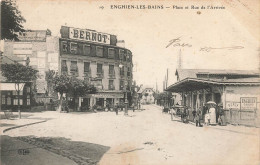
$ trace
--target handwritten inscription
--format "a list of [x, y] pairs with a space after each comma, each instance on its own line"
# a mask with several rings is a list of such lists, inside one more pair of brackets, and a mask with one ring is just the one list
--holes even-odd
[[204, 47], [200, 49], [200, 51], [204, 51], [209, 52], [213, 50], [217, 50], [221, 49], [224, 50], [222, 49], [228, 50], [241, 49], [245, 48], [242, 46], [233, 46], [229, 47], [221, 47], [217, 48], [209, 47]]
[[181, 39], [180, 38], [182, 37], [178, 37], [178, 38], [170, 40], [168, 45], [165, 47], [168, 48], [169, 46], [178, 47], [191, 47], [193, 46], [187, 43], [181, 43]]

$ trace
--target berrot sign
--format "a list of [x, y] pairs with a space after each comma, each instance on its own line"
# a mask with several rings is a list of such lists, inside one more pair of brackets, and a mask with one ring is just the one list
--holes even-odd
[[64, 38], [73, 39], [82, 41], [86, 41], [90, 42], [103, 44], [110, 45], [116, 45], [117, 41], [116, 36], [114, 35], [109, 34], [101, 32], [98, 32], [93, 30], [76, 28], [64, 26], [62, 26], [61, 29], [61, 37]]

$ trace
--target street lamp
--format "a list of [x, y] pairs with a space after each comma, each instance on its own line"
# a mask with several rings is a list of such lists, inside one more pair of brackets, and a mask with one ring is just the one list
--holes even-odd
[[[124, 84], [125, 98], [125, 113], [123, 114], [128, 115], [128, 110], [127, 103], [128, 105], [127, 94], [127, 88], [126, 87], [128, 83], [127, 84], [127, 80], [125, 80]], [[121, 69], [125, 66], [121, 63], [119, 65], [120, 70]]]

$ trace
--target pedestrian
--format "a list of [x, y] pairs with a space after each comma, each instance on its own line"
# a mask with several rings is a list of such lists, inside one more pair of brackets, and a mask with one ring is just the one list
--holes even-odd
[[116, 115], [118, 115], [118, 109], [119, 107], [117, 102], [115, 108]]
[[210, 117], [209, 113], [206, 113], [205, 116], [205, 123], [204, 124], [208, 126], [210, 122]]
[[192, 112], [193, 118], [193, 122], [195, 119], [196, 115], [196, 111], [195, 108]]
[[197, 113], [195, 110], [196, 113], [195, 113], [196, 127], [198, 126], [201, 127], [202, 126], [200, 121], [201, 119], [201, 110], [199, 109], [198, 108]]

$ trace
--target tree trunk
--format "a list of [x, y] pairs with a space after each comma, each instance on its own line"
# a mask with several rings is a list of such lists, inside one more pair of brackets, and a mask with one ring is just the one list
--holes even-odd
[[57, 109], [58, 112], [61, 112], [62, 108], [63, 98], [63, 93], [60, 93], [60, 101], [59, 105]]

